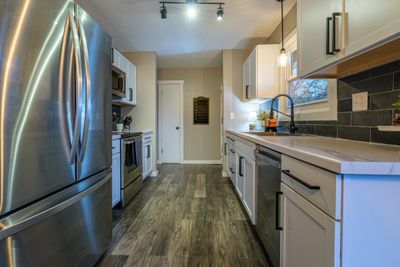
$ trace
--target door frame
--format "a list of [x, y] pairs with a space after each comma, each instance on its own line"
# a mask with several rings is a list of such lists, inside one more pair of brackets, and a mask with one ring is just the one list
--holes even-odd
[[163, 143], [162, 125], [163, 127], [162, 112], [162, 106], [160, 85], [178, 84], [179, 86], [180, 99], [179, 102], [179, 112], [180, 132], [179, 136], [180, 142], [180, 164], [183, 164], [184, 158], [184, 101], [183, 90], [184, 80], [158, 80], [157, 84], [158, 84], [157, 88], [158, 100], [158, 142], [159, 143], [158, 148], [158, 154], [159, 164], [164, 162], [161, 151]]

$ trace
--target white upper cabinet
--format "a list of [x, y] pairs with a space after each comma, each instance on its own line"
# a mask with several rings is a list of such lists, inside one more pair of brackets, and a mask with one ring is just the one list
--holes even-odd
[[[299, 76], [304, 76], [317, 70], [341, 58], [343, 54], [336, 50], [341, 49], [341, 38], [338, 38], [342, 30], [340, 26], [342, 20], [341, 16], [334, 16], [334, 12], [341, 14], [341, 6], [338, 0], [298, 0], [297, 5], [298, 10], [297, 23], [297, 35], [299, 55]], [[334, 18], [336, 22], [334, 28]]]
[[243, 101], [250, 101], [258, 99], [272, 98], [279, 93], [279, 84], [278, 82], [279, 78], [278, 73], [277, 58], [279, 54], [279, 45], [258, 45], [246, 60], [243, 65]]
[[348, 14], [348, 44], [346, 50], [346, 54], [351, 54], [387, 39], [400, 32], [400, 0], [346, 0], [346, 11]]
[[125, 73], [126, 98], [114, 98], [112, 102], [122, 105], [126, 105], [135, 106], [137, 105], [136, 88], [136, 65], [131, 62], [119, 52], [115, 49], [113, 49], [113, 65]]
[[305, 77], [311, 74], [318, 73], [324, 73], [323, 70], [330, 66], [334, 66], [344, 61], [349, 60], [355, 55], [361, 54], [371, 48], [377, 47], [384, 42], [389, 41], [400, 34], [400, 15], [399, 17], [400, 4], [400, 0], [389, 0], [385, 1], [377, 0], [297, 0], [297, 28], [299, 56], [299, 77]]

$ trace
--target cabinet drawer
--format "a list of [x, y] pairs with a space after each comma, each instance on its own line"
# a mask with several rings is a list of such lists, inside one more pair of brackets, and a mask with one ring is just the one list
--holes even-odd
[[309, 164], [284, 155], [282, 157], [282, 176], [281, 174], [282, 181], [312, 203], [328, 214], [333, 218], [339, 220], [341, 219], [341, 203], [342, 181], [342, 176], [325, 170]]
[[120, 153], [120, 139], [116, 139], [118, 140], [113, 140], [112, 143], [112, 153], [113, 155], [117, 153]]
[[241, 151], [253, 160], [255, 160], [254, 149], [255, 151], [256, 146], [254, 143], [241, 138], [234, 135], [227, 134], [226, 139], [227, 137], [228, 143], [229, 143]]

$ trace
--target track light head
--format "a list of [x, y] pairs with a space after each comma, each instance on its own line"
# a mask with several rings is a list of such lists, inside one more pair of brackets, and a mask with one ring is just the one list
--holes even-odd
[[223, 21], [224, 11], [221, 5], [220, 6], [217, 10], [217, 20], [221, 21], [222, 19]]
[[160, 10], [162, 20], [163, 19], [167, 19], [167, 9], [164, 4], [163, 5]]

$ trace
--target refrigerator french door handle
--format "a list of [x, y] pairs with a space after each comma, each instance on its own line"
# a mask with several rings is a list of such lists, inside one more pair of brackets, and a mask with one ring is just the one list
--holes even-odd
[[76, 109], [73, 135], [72, 144], [72, 150], [70, 154], [70, 164], [74, 163], [78, 148], [80, 133], [81, 126], [82, 104], [82, 89], [83, 85], [82, 76], [82, 61], [80, 45], [79, 37], [75, 21], [71, 12], [68, 12], [69, 18], [72, 34], [72, 40], [73, 48], [75, 63], [75, 76], [76, 74], [75, 80], [77, 92], [77, 105]]
[[[70, 61], [68, 72], [69, 76], [67, 80], [66, 91], [65, 107], [62, 107], [63, 112], [62, 113], [64, 124], [65, 135], [67, 139], [68, 144], [67, 145], [69, 156], [70, 159], [71, 155], [72, 148], [71, 150], [73, 136], [72, 127], [71, 101], [71, 86], [72, 76], [71, 78], [72, 72], [71, 67], [72, 57], [70, 57]], [[62, 42], [61, 47], [58, 82], [59, 92], [64, 95], [64, 83], [65, 65], [66, 55], [68, 47], [67, 48], [68, 41], [68, 37], [70, 33], [70, 18], [69, 13], [66, 18], [64, 29]]]
[[85, 103], [84, 114], [84, 124], [82, 137], [81, 144], [81, 148], [79, 156], [80, 162], [84, 161], [88, 139], [88, 134], [90, 122], [91, 102], [91, 80], [89, 64], [89, 56], [86, 36], [82, 22], [78, 19], [78, 29], [81, 39], [83, 50], [83, 61], [85, 80], [85, 90], [84, 99]]

